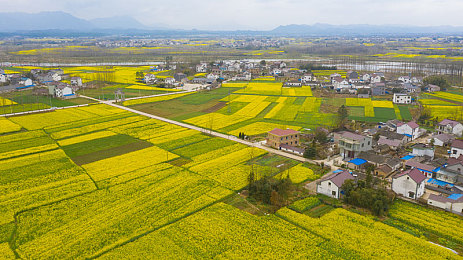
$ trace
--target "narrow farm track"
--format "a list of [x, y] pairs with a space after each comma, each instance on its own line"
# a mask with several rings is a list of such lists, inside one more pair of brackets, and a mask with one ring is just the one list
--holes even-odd
[[289, 153], [284, 152], [280, 150], [276, 150], [262, 145], [258, 143], [251, 142], [244, 140], [238, 138], [234, 136], [221, 133], [207, 129], [184, 123], [161, 117], [143, 112], [120, 105], [114, 104], [112, 100], [104, 101], [85, 96], [79, 95], [82, 97], [97, 101], [103, 104], [109, 105], [115, 107], [134, 113], [151, 118], [186, 128], [202, 132], [209, 135], [230, 140], [236, 142], [249, 146], [259, 148], [271, 153], [275, 154], [292, 159], [302, 162], [307, 162], [317, 164], [317, 161], [307, 159], [301, 156]]

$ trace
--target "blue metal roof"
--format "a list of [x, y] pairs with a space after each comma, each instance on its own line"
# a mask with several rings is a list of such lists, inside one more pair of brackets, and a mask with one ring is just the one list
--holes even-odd
[[463, 197], [463, 194], [453, 194], [448, 197], [448, 198], [453, 200], [457, 200], [462, 197]]
[[333, 173], [338, 173], [344, 171], [340, 169], [337, 170], [333, 171]]
[[347, 162], [349, 163], [353, 163], [353, 164], [358, 166], [363, 164], [367, 162], [366, 160], [358, 158], [354, 159], [350, 161]]
[[412, 138], [412, 135], [408, 134], [403, 134], [406, 136]]
[[455, 185], [444, 181], [443, 181], [431, 178], [426, 182], [433, 184], [441, 186], [445, 186], [447, 185], [451, 187], [452, 187]]
[[409, 160], [415, 157], [415, 156], [412, 155], [408, 155], [401, 158], [403, 160]]

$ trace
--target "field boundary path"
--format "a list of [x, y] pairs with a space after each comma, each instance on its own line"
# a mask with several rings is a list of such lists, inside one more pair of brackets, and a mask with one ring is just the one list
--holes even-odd
[[20, 112], [5, 114], [0, 114], [0, 117], [4, 117], [17, 116], [30, 114], [46, 112], [52, 112], [52, 111], [64, 109], [82, 107], [90, 105], [88, 104], [80, 104], [82, 105], [77, 105], [61, 107], [55, 107], [43, 109], [34, 110], [28, 111]]
[[[196, 92], [196, 90], [188, 90], [184, 91], [177, 91], [169, 92], [161, 94], [155, 94], [146, 96], [134, 97], [130, 98], [126, 98], [124, 101], [134, 100], [139, 99], [149, 98], [153, 97], [164, 96], [187, 93]], [[82, 97], [87, 98], [100, 102], [102, 101], [100, 100], [89, 97], [81, 95], [78, 96]], [[104, 100], [107, 101], [112, 102], [116, 102], [116, 100]]]
[[[318, 164], [316, 161], [304, 158], [304, 157], [274, 149], [264, 146], [259, 143], [250, 142], [245, 140], [240, 139], [234, 136], [221, 133], [208, 129], [203, 128], [177, 121], [158, 116], [143, 112], [120, 105], [114, 104], [112, 100], [106, 100], [104, 101], [89, 97], [80, 95], [82, 97], [97, 101], [101, 103], [115, 107], [134, 113], [151, 118], [186, 128], [194, 130], [217, 137], [223, 138], [249, 146], [259, 148], [271, 153], [279, 155], [302, 162], [308, 162], [314, 164]], [[328, 166], [332, 166], [327, 164], [326, 164]]]

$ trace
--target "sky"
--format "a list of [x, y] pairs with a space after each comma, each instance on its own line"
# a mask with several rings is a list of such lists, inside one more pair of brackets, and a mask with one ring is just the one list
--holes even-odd
[[22, 12], [33, 13], [45, 11], [62, 11], [84, 19], [90, 19], [115, 16], [131, 16], [146, 25], [166, 27], [174, 29], [231, 30], [270, 30], [280, 25], [325, 23], [336, 24], [416, 25], [420, 26], [443, 25], [463, 26], [463, 21], [460, 17], [463, 12], [463, 0], [317, 0], [202, 0], [198, 1], [184, 0], [133, 0], [127, 1], [119, 0], [0, 0], [1, 12]]

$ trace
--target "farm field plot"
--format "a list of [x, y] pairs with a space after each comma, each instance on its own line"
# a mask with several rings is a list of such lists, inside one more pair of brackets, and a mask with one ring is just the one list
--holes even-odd
[[37, 206], [94, 190], [96, 189], [90, 178], [86, 175], [85, 171], [73, 164], [63, 151], [57, 150], [42, 152], [10, 159], [2, 160], [0, 164], [0, 197], [0, 225], [10, 222], [14, 220], [13, 215], [17, 212], [32, 207]]
[[187, 95], [192, 94], [190, 93], [179, 93], [181, 94], [176, 94], [160, 96], [155, 97], [145, 98], [134, 99], [123, 102], [123, 105], [126, 106], [130, 106], [140, 104], [157, 102], [169, 100], [181, 97]]
[[427, 94], [427, 95], [439, 98], [445, 99], [450, 101], [454, 101], [459, 103], [463, 103], [463, 95], [456, 94], [447, 92], [434, 92], [436, 93], [431, 93]]
[[463, 106], [453, 106], [431, 105], [425, 105], [424, 108], [425, 113], [429, 114], [432, 118], [441, 119], [445, 119], [462, 120], [463, 118]]
[[298, 164], [298, 165], [291, 168], [276, 175], [275, 178], [286, 178], [288, 175], [289, 177], [293, 183], [300, 183], [308, 180], [312, 181], [318, 179], [320, 176], [314, 173], [312, 169], [306, 167], [301, 164]]
[[450, 102], [439, 99], [419, 99], [419, 102], [423, 104], [423, 105], [427, 105], [429, 106], [433, 105], [450, 106], [455, 106], [459, 105], [451, 102]]
[[134, 237], [156, 229], [166, 224], [198, 210], [231, 193], [220, 187], [214, 182], [191, 174], [179, 168], [172, 167], [166, 170], [150, 174], [132, 181], [48, 206], [41, 207], [21, 214], [15, 245], [20, 256], [26, 258], [49, 258], [53, 257], [64, 258], [89, 257], [109, 249]]
[[[71, 122], [93, 118], [97, 118], [103, 114], [111, 114], [110, 110], [106, 112], [107, 107], [103, 108], [104, 105], [94, 105], [85, 109], [81, 108], [65, 109], [57, 110], [53, 112], [44, 113], [28, 115], [26, 118], [25, 116], [19, 117], [14, 117], [10, 118], [10, 120], [22, 126], [28, 130], [34, 130], [48, 127]], [[93, 113], [97, 110], [99, 114]]]
[[294, 96], [312, 96], [312, 92], [310, 86], [294, 87], [283, 87], [283, 84], [280, 82], [274, 82], [270, 81], [266, 82], [254, 82], [252, 81], [247, 84], [245, 88], [237, 91], [234, 93], [241, 94], [255, 94], [259, 95]]
[[380, 259], [389, 258], [393, 259], [400, 258], [436, 258], [459, 259], [459, 257], [448, 250], [432, 244], [423, 239], [411, 235], [367, 217], [356, 214], [343, 209], [336, 209], [326, 214], [320, 218], [313, 218], [303, 214], [298, 213], [287, 208], [278, 210], [277, 215], [284, 219], [328, 240], [326, 243], [321, 244], [321, 247], [331, 251], [339, 257], [356, 259], [367, 258], [375, 258]]
[[128, 89], [133, 89], [148, 90], [152, 90], [170, 92], [177, 92], [181, 90], [175, 89], [163, 88], [152, 86], [143, 85], [139, 84], [135, 84], [137, 85], [131, 85], [125, 88]]
[[329, 251], [319, 247], [320, 243], [325, 243], [324, 239], [298, 228], [275, 216], [258, 217], [239, 210], [226, 204], [219, 203], [197, 213], [174, 224], [158, 230], [146, 236], [103, 255], [103, 259], [134, 257], [138, 254], [142, 256], [154, 256], [155, 258], [172, 259], [182, 258], [187, 259], [205, 258], [210, 259], [222, 258], [229, 259], [240, 258], [263, 259], [281, 259], [294, 258], [317, 259], [333, 259], [338, 258]]
[[0, 97], [0, 106], [8, 106], [17, 104], [17, 103], [11, 100], [6, 98]]
[[463, 247], [463, 238], [461, 234], [463, 231], [463, 220], [462, 218], [451, 213], [433, 210], [402, 201], [396, 201], [390, 211], [391, 217], [413, 228], [416, 228], [422, 231], [430, 233], [446, 239]]
[[0, 117], [0, 134], [1, 134], [18, 131], [21, 130], [22, 127], [19, 125], [14, 123], [6, 118], [2, 117]]

